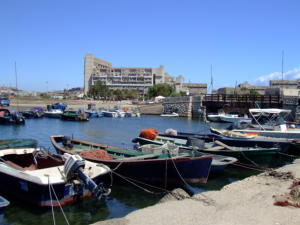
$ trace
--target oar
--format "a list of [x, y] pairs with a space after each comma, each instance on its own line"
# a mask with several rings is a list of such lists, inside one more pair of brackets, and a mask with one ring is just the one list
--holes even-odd
[[233, 151], [236, 150], [231, 147], [217, 140], [214, 141], [214, 142], [219, 145], [229, 150]]

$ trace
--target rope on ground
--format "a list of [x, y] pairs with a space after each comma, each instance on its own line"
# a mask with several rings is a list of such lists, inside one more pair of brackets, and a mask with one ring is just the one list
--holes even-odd
[[294, 155], [290, 155], [285, 153], [279, 152], [277, 153], [284, 156], [287, 156], [293, 158], [297, 158], [299, 156]]
[[231, 165], [233, 165], [248, 169], [255, 170], [261, 172], [265, 172], [270, 170], [270, 169], [258, 167], [254, 167], [250, 165], [237, 162], [236, 162]]

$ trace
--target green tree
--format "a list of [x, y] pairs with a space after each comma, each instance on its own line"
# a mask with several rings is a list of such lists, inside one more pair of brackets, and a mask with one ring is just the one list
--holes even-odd
[[46, 93], [42, 93], [41, 92], [40, 97], [44, 99], [49, 99], [50, 97], [51, 96]]
[[152, 86], [148, 88], [147, 97], [148, 99], [153, 98], [160, 95], [166, 97], [172, 96], [170, 95], [175, 92], [175, 90], [174, 86], [167, 84], [160, 83], [162, 84], [157, 84]]
[[87, 97], [92, 97], [94, 99], [100, 99], [98, 98], [102, 97], [106, 99], [108, 95], [108, 90], [109, 90], [107, 86], [100, 81], [98, 81], [93, 85], [91, 86], [87, 94], [89, 96]]
[[250, 89], [250, 95], [256, 95], [254, 96], [259, 95], [258, 91], [254, 90], [255, 89]]

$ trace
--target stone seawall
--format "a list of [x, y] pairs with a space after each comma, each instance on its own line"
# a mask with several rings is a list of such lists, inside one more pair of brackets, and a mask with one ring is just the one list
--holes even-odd
[[[162, 104], [164, 113], [168, 113], [177, 112], [180, 116], [185, 117], [201, 118], [204, 119], [206, 118], [206, 112], [210, 112], [211, 110], [209, 106], [206, 106], [204, 99], [204, 95], [199, 95], [197, 96], [186, 96], [173, 98], [169, 97], [164, 99]], [[282, 103], [282, 108], [287, 109], [291, 109], [292, 111], [290, 117], [286, 119], [293, 121], [295, 120], [300, 122], [300, 108], [298, 105], [298, 97], [284, 97]], [[230, 104], [224, 102], [223, 105], [219, 102], [212, 105], [210, 104], [211, 107], [217, 107], [221, 108], [228, 107], [233, 111], [241, 109], [237, 108]], [[246, 112], [248, 112], [248, 107], [242, 109]]]
[[192, 115], [192, 97], [188, 96], [182, 96], [184, 97], [166, 98], [163, 101], [163, 111], [165, 114], [169, 114], [170, 113], [175, 112], [179, 114], [179, 116], [187, 117], [191, 117]]

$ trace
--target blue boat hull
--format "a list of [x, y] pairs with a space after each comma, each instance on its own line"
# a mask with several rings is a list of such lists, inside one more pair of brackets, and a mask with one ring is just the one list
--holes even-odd
[[[4, 173], [0, 173], [0, 178], [1, 182], [0, 187], [0, 191], [9, 195], [13, 196], [14, 198], [28, 202], [28, 203], [43, 207], [50, 207], [53, 203], [53, 206], [57, 206], [61, 205], [78, 200], [79, 198], [83, 198], [92, 195], [89, 191], [80, 184], [73, 184], [59, 183], [53, 185], [56, 195], [59, 201], [57, 201], [52, 191], [52, 201], [51, 201], [48, 184], [44, 185], [32, 182], [25, 179], [21, 179]], [[97, 184], [101, 182], [102, 176], [93, 179]]]
[[147, 160], [125, 161], [121, 163], [119, 161], [93, 160], [95, 159], [85, 157], [85, 159], [98, 163], [102, 163], [108, 166], [112, 169], [118, 168], [115, 171], [117, 177], [123, 179], [121, 176], [123, 176], [140, 181], [148, 182], [153, 183], [160, 183], [165, 184], [166, 179], [168, 184], [177, 184], [184, 181], [182, 181], [181, 177], [188, 183], [206, 183], [209, 175], [211, 166], [212, 158], [208, 156], [203, 157], [172, 159], [163, 159]]

